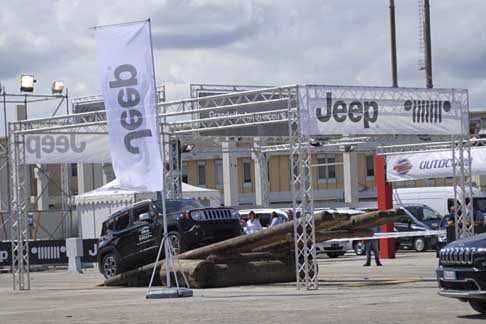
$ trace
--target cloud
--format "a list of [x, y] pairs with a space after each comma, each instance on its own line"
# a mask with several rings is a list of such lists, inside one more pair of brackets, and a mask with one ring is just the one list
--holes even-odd
[[[35, 91], [48, 92], [51, 80], [62, 79], [69, 88], [71, 97], [99, 94], [100, 90], [96, 66], [94, 30], [88, 28], [98, 25], [151, 18], [157, 78], [159, 83], [167, 85], [167, 98], [174, 99], [189, 97], [189, 83], [204, 83], [282, 85], [301, 83], [387, 86], [391, 84], [388, 3], [381, 1], [302, 1], [298, 3], [290, 0], [271, 1], [161, 0], [144, 1], [143, 5], [127, 0], [104, 2], [90, 0], [74, 1], [35, 2], [11, 1], [4, 3], [0, 15], [0, 82], [13, 91], [18, 88], [18, 76], [24, 72], [34, 73], [39, 81]], [[486, 107], [486, 93], [480, 85], [485, 85], [486, 57], [486, 36], [483, 19], [486, 14], [486, 2], [478, 0], [459, 1], [443, 0], [431, 3], [434, 85], [438, 87], [469, 88], [471, 106]], [[399, 86], [422, 87], [425, 83], [424, 72], [417, 69], [417, 62], [420, 58], [416, 2], [400, 1], [396, 6]]]

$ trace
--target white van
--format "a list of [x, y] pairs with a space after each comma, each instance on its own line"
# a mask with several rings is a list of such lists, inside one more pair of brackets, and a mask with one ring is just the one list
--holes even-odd
[[[418, 203], [427, 205], [444, 216], [450, 213], [451, 206], [454, 206], [454, 188], [450, 186], [448, 187], [428, 187], [406, 188], [398, 188], [393, 190], [393, 202], [394, 206], [398, 206], [408, 204], [416, 204]], [[481, 210], [484, 214], [486, 211], [486, 193], [481, 192], [478, 188], [474, 187], [472, 188], [473, 200], [473, 208]], [[459, 204], [461, 193], [460, 187], [457, 190], [457, 198]]]

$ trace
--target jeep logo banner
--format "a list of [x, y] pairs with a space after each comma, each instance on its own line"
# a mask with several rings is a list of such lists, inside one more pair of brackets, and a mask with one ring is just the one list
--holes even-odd
[[[442, 151], [431, 151], [408, 154], [395, 154], [386, 156], [387, 181], [392, 182], [436, 178], [452, 177], [454, 163], [451, 150], [444, 150]], [[471, 165], [471, 169], [472, 175], [486, 175], [486, 147], [473, 147], [471, 150], [471, 159], [465, 158], [464, 162], [465, 166]], [[456, 152], [456, 164], [460, 163], [459, 156], [459, 152]]]
[[85, 163], [107, 163], [111, 162], [108, 136], [103, 134], [76, 134], [30, 134], [25, 136], [25, 154], [26, 164], [32, 164]]
[[116, 25], [96, 28], [97, 61], [105, 103], [105, 108], [107, 112], [109, 135], [113, 169], [123, 189], [150, 191], [161, 191], [163, 183], [163, 165], [161, 160], [156, 99], [156, 95], [149, 20], [144, 22]]
[[305, 125], [302, 129], [303, 136], [330, 135], [391, 135], [395, 134], [412, 135], [454, 135], [468, 132], [469, 115], [467, 103], [468, 99], [467, 90], [439, 89], [389, 88], [367, 87], [327, 86], [305, 86], [299, 88], [300, 110], [301, 125]]

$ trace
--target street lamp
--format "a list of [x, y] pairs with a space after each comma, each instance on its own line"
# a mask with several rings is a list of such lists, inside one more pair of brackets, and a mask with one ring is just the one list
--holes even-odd
[[62, 94], [62, 93], [64, 89], [64, 85], [63, 81], [54, 81], [51, 87], [51, 90], [53, 95], [58, 94]]
[[34, 87], [34, 83], [36, 83], [36, 80], [35, 80], [33, 75], [23, 75], [25, 74], [21, 75], [21, 86], [20, 91], [23, 92], [33, 92]]

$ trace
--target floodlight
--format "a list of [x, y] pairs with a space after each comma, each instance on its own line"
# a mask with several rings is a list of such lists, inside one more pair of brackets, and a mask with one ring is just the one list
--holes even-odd
[[310, 145], [314, 147], [318, 147], [322, 146], [322, 143], [315, 138], [310, 138], [309, 142], [309, 146]]
[[54, 81], [51, 87], [52, 94], [62, 94], [62, 93], [64, 89], [64, 85], [63, 81]]
[[35, 80], [33, 75], [21, 75], [21, 86], [20, 91], [23, 92], [33, 92], [34, 88], [34, 83], [36, 83], [36, 80]]
[[339, 147], [340, 151], [345, 152], [352, 152], [356, 149], [356, 145], [348, 144], [344, 144], [346, 145], [340, 145]]
[[195, 145], [196, 144], [184, 144], [182, 150], [183, 153], [188, 153], [192, 151], [194, 149]]

